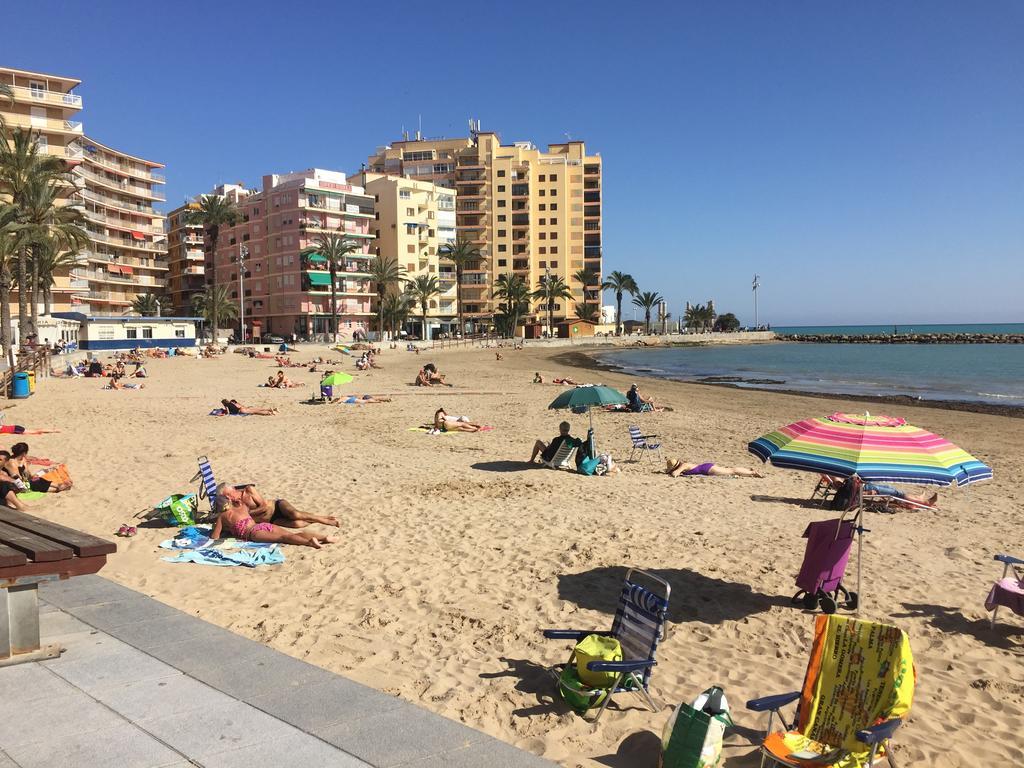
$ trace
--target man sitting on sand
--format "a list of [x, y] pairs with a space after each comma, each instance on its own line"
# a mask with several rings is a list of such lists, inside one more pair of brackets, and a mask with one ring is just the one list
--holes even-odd
[[[562, 444], [568, 441], [578, 447], [582, 443], [579, 439], [572, 437], [570, 433], [571, 427], [570, 422], [562, 421], [559, 425], [559, 434], [547, 444], [539, 439], [535, 442], [529, 463], [536, 463], [538, 456], [545, 462], [550, 462], [555, 456]], [[576, 461], [578, 468], [583, 459], [582, 452], [577, 452]]]
[[445, 375], [438, 372], [435, 364], [431, 363], [427, 363], [423, 369], [427, 375], [431, 384], [439, 384], [450, 387], [454, 385], [445, 382]]
[[708, 462], [699, 464], [687, 463], [681, 460], [667, 459], [666, 473], [673, 477], [686, 476], [727, 476], [762, 478], [766, 475], [755, 470], [739, 467], [728, 467]]
[[223, 412], [216, 415], [252, 415], [271, 416], [277, 414], [277, 408], [263, 409], [244, 406], [234, 399], [222, 399]]
[[325, 543], [334, 543], [338, 541], [336, 537], [289, 530], [269, 522], [256, 522], [251, 513], [250, 507], [244, 502], [242, 492], [227, 484], [218, 485], [214, 509], [218, 515], [211, 534], [212, 539], [220, 539], [226, 535], [241, 539], [255, 542], [280, 543], [307, 546], [319, 549]]

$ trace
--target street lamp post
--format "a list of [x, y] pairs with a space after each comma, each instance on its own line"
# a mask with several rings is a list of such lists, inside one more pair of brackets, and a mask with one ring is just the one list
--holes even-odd
[[755, 323], [755, 331], [759, 328], [758, 314], [757, 293], [758, 289], [760, 286], [759, 275], [755, 274], [752, 285], [754, 303]]
[[240, 328], [240, 335], [241, 343], [244, 344], [246, 334], [244, 310], [244, 290], [245, 260], [249, 254], [247, 246], [241, 245], [239, 251], [239, 257], [238, 261], [239, 267], [239, 306]]

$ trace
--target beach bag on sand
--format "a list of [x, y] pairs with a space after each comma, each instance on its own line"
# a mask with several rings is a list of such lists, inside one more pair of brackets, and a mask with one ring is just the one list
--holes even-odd
[[722, 764], [722, 752], [725, 728], [732, 725], [728, 704], [721, 687], [714, 686], [704, 691], [691, 705], [683, 703], [678, 706], [665, 725], [662, 742], [663, 746], [658, 768], [716, 768]]
[[574, 652], [579, 679], [585, 684], [593, 688], [608, 688], [615, 684], [619, 673], [613, 672], [595, 672], [587, 669], [587, 664], [594, 661], [622, 661], [623, 655], [619, 641], [615, 638], [603, 635], [592, 634], [585, 637], [574, 647]]
[[582, 460], [579, 466], [578, 471], [583, 474], [588, 475], [594, 475], [600, 463], [598, 457], [589, 457]]
[[160, 517], [169, 525], [180, 527], [194, 525], [198, 502], [195, 492], [185, 494], [173, 494], [155, 505], [154, 509], [161, 513]]
[[582, 716], [592, 707], [599, 706], [607, 695], [608, 690], [604, 688], [592, 688], [581, 681], [576, 667], [571, 664], [566, 664], [559, 679], [558, 690], [561, 697], [577, 714]]

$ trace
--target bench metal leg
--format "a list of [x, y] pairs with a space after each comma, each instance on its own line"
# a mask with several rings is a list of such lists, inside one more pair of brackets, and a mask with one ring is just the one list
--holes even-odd
[[32, 661], [37, 661], [59, 657], [61, 649], [59, 644], [41, 645], [39, 620], [37, 584], [32, 583], [0, 589], [0, 667]]

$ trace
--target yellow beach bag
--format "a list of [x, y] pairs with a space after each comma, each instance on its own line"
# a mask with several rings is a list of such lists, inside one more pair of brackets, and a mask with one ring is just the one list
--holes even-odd
[[574, 650], [578, 675], [581, 682], [588, 686], [595, 688], [608, 688], [614, 685], [619, 673], [611, 672], [595, 672], [587, 669], [588, 663], [595, 661], [621, 661], [623, 657], [620, 644], [617, 639], [602, 635], [592, 634], [584, 638], [576, 645]]

